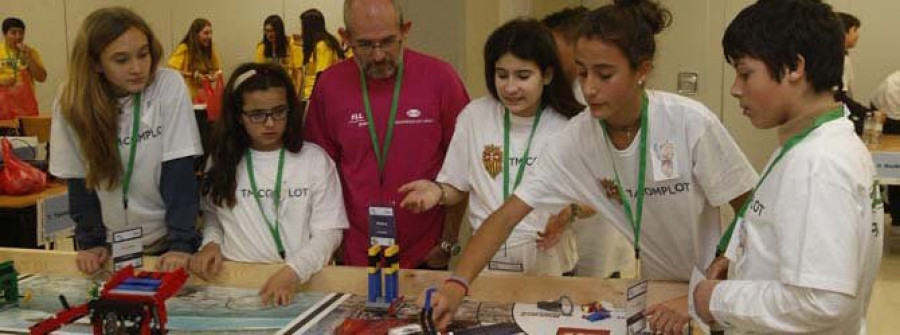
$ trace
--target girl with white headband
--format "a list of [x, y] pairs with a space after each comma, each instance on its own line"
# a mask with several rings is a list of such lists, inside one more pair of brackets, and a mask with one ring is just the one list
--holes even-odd
[[248, 64], [237, 67], [225, 89], [222, 114], [213, 129], [213, 146], [207, 165], [206, 179], [201, 187], [204, 225], [202, 247], [191, 262], [191, 270], [202, 277], [209, 278], [218, 275], [223, 259], [246, 262], [284, 263], [283, 267], [269, 278], [259, 292], [264, 305], [284, 305], [291, 302], [297, 285], [307, 280], [324, 266], [341, 241], [343, 229], [348, 227], [340, 184], [334, 163], [324, 151], [315, 144], [304, 142], [301, 134], [302, 108], [291, 79], [282, 68], [274, 64]]

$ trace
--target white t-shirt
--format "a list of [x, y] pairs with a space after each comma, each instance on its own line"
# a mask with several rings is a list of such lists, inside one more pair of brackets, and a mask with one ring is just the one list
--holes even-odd
[[[340, 243], [340, 233], [334, 241], [325, 236], [330, 229], [337, 232], [348, 227], [340, 184], [335, 165], [328, 155], [317, 145], [305, 141], [299, 154], [286, 151], [282, 177], [281, 202], [278, 215], [280, 236], [285, 250], [287, 264], [304, 280], [324, 266]], [[208, 197], [202, 197], [201, 204], [204, 219], [203, 244], [214, 242], [219, 244], [224, 257], [232, 261], [274, 263], [283, 261], [278, 252], [275, 240], [253, 194], [246, 165], [246, 157], [239, 162], [236, 174], [236, 203], [233, 208], [215, 206]], [[255, 179], [260, 195], [260, 202], [271, 223], [275, 224], [273, 195], [280, 151], [261, 152], [251, 150]]]
[[[578, 254], [578, 262], [576, 268], [576, 275], [581, 276], [608, 277], [615, 272], [633, 268], [635, 260], [633, 250], [629, 241], [601, 215], [596, 215], [590, 218], [579, 220], [572, 227], [577, 238]], [[573, 92], [577, 101], [582, 104], [587, 105], [585, 97], [579, 81], [576, 78], [573, 82]]]
[[900, 71], [896, 71], [881, 82], [873, 96], [872, 102], [875, 107], [886, 112], [887, 116], [893, 120], [900, 120]]
[[576, 275], [588, 277], [608, 277], [615, 273], [633, 269], [635, 261], [632, 243], [627, 240], [623, 234], [619, 232], [607, 218], [602, 215], [595, 215], [592, 217], [576, 221], [572, 227], [575, 235], [578, 254], [578, 261], [576, 267]]
[[[473, 229], [477, 230], [488, 216], [504, 203], [503, 188], [504, 106], [490, 95], [470, 102], [458, 116], [454, 134], [441, 170], [436, 178], [438, 182], [450, 184], [459, 190], [470, 193], [467, 218]], [[535, 117], [519, 117], [510, 113], [509, 188], [511, 196], [514, 183], [532, 128]], [[525, 171], [531, 170], [543, 153], [550, 137], [563, 129], [568, 120], [548, 106], [543, 111], [537, 128], [534, 133]], [[537, 233], [543, 231], [550, 216], [557, 213], [549, 209], [533, 211], [519, 223], [507, 240], [508, 246], [517, 246], [528, 243], [533, 244], [538, 238]], [[571, 270], [574, 266], [576, 254], [575, 250], [570, 250], [567, 263], [562, 272]], [[570, 244], [564, 241], [558, 245], [565, 246]], [[561, 205], [554, 209], [559, 210]]]
[[[471, 101], [458, 116], [455, 131], [441, 170], [436, 178], [438, 182], [449, 184], [459, 190], [470, 193], [467, 217], [473, 229], [477, 230], [488, 216], [503, 204], [503, 184], [504, 108], [500, 102], [489, 96]], [[510, 113], [509, 188], [511, 196], [513, 190], [513, 186], [532, 127], [535, 117], [519, 117]], [[533, 138], [525, 171], [530, 170], [541, 155], [550, 137], [563, 129], [568, 120], [548, 106], [544, 110]], [[512, 246], [535, 240], [538, 232], [543, 231], [552, 212], [548, 210], [532, 212], [517, 225], [507, 242]]]
[[[101, 205], [103, 221], [107, 229], [107, 241], [111, 242], [111, 233], [125, 229], [142, 227], [144, 246], [151, 245], [165, 237], [167, 231], [165, 223], [166, 207], [159, 190], [162, 163], [180, 158], [202, 155], [202, 147], [189, 93], [180, 74], [168, 68], [158, 68], [153, 82], [142, 91], [140, 130], [129, 194], [129, 207], [127, 213], [127, 223], [122, 198], [121, 184], [111, 190], [100, 187], [96, 190]], [[51, 133], [50, 173], [60, 178], [86, 178], [85, 161], [80, 149], [79, 138], [62, 114], [58, 100], [54, 103]], [[129, 157], [132, 129], [133, 97], [120, 98], [121, 110], [119, 117], [118, 146], [124, 172]]]
[[[647, 91], [649, 106], [646, 183], [640, 244], [644, 279], [688, 281], [693, 266], [706, 267], [712, 260], [716, 243], [721, 233], [719, 207], [753, 188], [758, 177], [736, 144], [716, 117], [701, 103], [678, 95], [657, 91]], [[634, 194], [638, 172], [640, 132], [628, 148], [619, 151], [607, 143], [600, 123], [588, 113], [582, 113], [574, 118], [549, 144], [537, 166], [525, 178], [516, 195], [534, 208], [577, 202], [590, 204], [622, 232], [630, 242], [634, 240], [633, 228], [626, 216], [615, 186], [614, 161], [626, 193]], [[632, 204], [637, 201], [630, 196]]]
[[[783, 302], [768, 302], [746, 297], [740, 300], [741, 285], [757, 281], [775, 281], [790, 286], [834, 292], [854, 297], [857, 303], [851, 317], [843, 320], [821, 320], [819, 333], [836, 334], [865, 334], [865, 315], [882, 253], [883, 204], [873, 204], [873, 196], [879, 192], [874, 182], [875, 171], [870, 154], [854, 132], [852, 123], [844, 118], [824, 123], [782, 157], [756, 192], [744, 218], [735, 229], [726, 254], [731, 261], [728, 285], [716, 287], [710, 306], [726, 310], [742, 310], [745, 306], [775, 304], [783, 308]], [[724, 317], [726, 321], [737, 317], [764, 329], [777, 329], [777, 321], [753, 315]], [[727, 299], [731, 305], [718, 304]]]

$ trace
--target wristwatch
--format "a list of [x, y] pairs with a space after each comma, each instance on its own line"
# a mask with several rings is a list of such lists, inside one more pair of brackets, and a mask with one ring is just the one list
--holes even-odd
[[452, 256], [458, 255], [461, 251], [461, 247], [459, 243], [457, 242], [453, 242], [442, 240], [440, 244], [440, 248], [445, 252], [446, 252]]

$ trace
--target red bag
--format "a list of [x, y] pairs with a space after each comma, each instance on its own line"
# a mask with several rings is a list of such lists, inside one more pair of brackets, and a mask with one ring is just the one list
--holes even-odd
[[11, 86], [0, 86], [0, 120], [10, 120], [22, 116], [36, 116], [39, 114], [38, 105], [31, 78], [27, 71], [23, 69], [17, 77], [15, 83]]
[[216, 77], [214, 83], [204, 78], [201, 82], [202, 86], [202, 90], [198, 92], [196, 100], [207, 105], [207, 120], [214, 121], [218, 119], [221, 112], [222, 98], [224, 91], [224, 78], [220, 75]]
[[47, 184], [47, 177], [45, 173], [34, 167], [22, 161], [13, 153], [13, 149], [10, 141], [6, 138], [2, 138], [3, 163], [3, 167], [0, 171], [0, 194], [17, 195], [24, 195], [39, 192], [45, 189]]

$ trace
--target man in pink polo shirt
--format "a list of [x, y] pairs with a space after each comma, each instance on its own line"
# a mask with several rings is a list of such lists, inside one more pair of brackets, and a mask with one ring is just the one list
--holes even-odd
[[346, 208], [351, 228], [344, 233], [344, 263], [361, 267], [367, 264], [366, 251], [370, 245], [369, 226], [369, 208], [393, 208], [397, 242], [401, 249], [401, 268], [444, 268], [456, 242], [461, 211], [445, 221], [445, 209], [439, 208], [420, 214], [414, 214], [397, 206], [403, 196], [396, 191], [402, 184], [418, 179], [434, 179], [441, 166], [454, 129], [457, 115], [468, 102], [469, 98], [461, 81], [450, 65], [440, 60], [405, 48], [406, 37], [412, 25], [404, 20], [398, 3], [390, 0], [346, 0], [344, 7], [345, 30], [339, 32], [353, 49], [354, 61], [341, 62], [323, 72], [312, 93], [304, 130], [306, 139], [323, 147], [330, 155], [338, 166]]

